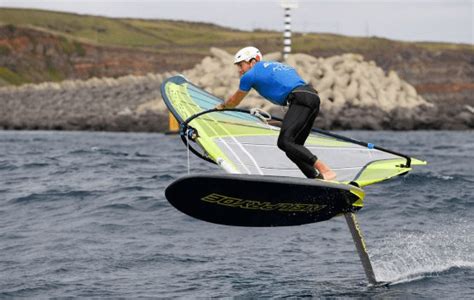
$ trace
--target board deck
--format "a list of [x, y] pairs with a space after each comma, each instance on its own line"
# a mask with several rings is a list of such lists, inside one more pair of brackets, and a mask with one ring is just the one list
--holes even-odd
[[180, 211], [195, 218], [214, 223], [226, 225], [263, 227], [299, 225], [323, 221], [343, 213], [356, 211], [362, 207], [363, 190], [351, 185], [315, 180], [289, 177], [228, 174], [230, 175], [194, 175], [181, 177], [166, 188], [165, 195], [169, 202]]

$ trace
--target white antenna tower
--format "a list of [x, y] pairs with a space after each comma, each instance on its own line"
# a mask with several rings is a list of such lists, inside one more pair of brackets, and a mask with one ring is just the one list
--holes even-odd
[[285, 61], [291, 52], [291, 21], [290, 10], [293, 8], [297, 8], [298, 6], [297, 0], [282, 0], [281, 2], [281, 6], [283, 7], [285, 11], [284, 24], [284, 38], [283, 57]]

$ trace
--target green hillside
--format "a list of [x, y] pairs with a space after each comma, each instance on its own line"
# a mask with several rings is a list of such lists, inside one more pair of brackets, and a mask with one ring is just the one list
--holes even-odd
[[190, 51], [198, 51], [204, 48], [207, 53], [209, 45], [245, 44], [251, 41], [256, 40], [279, 39], [281, 34], [277, 32], [247, 32], [234, 30], [210, 24], [177, 21], [109, 18], [38, 10], [20, 9], [8, 9], [2, 8], [0, 12], [0, 24], [5, 25], [26, 26], [32, 28], [46, 31], [98, 45], [109, 46], [134, 47], [155, 49], [176, 47], [181, 48], [191, 48]]
[[[86, 79], [92, 77], [115, 77], [130, 74], [145, 74], [149, 72], [181, 71], [192, 67], [208, 54], [210, 47], [219, 47], [231, 53], [244, 46], [254, 45], [266, 53], [282, 50], [283, 38], [281, 32], [260, 30], [250, 31], [242, 31], [206, 23], [165, 20], [154, 20], [119, 18], [110, 18], [40, 10], [0, 8], [0, 86], [13, 84], [17, 85], [30, 82], [59, 81], [66, 79]], [[361, 54], [368, 60], [373, 60], [385, 70], [393, 69], [398, 70], [408, 76], [420, 76], [414, 79], [423, 83], [422, 74], [411, 74], [413, 63], [426, 67], [438, 64], [440, 55], [447, 66], [464, 65], [470, 60], [473, 47], [469, 45], [442, 43], [418, 43], [397, 41], [374, 37], [349, 37], [340, 35], [312, 33], [308, 34], [294, 33], [292, 42], [293, 52], [305, 53], [310, 55], [324, 57], [351, 52]]]
[[[242, 45], [246, 45], [255, 42], [269, 48], [268, 50], [279, 50], [281, 47], [282, 33], [272, 31], [240, 31], [205, 23], [200, 23], [179, 21], [112, 18], [48, 11], [24, 9], [14, 9], [0, 8], [0, 23], [4, 25], [27, 26], [71, 37], [99, 45], [150, 48], [170, 47], [189, 48], [193, 51], [208, 50], [209, 46], [216, 46], [232, 48]], [[342, 49], [362, 50], [387, 47], [395, 41], [378, 38], [362, 38], [328, 34], [294, 34], [293, 45], [295, 51], [308, 52], [317, 49], [321, 50]], [[398, 44], [410, 44], [430, 50], [453, 49], [462, 49], [470, 46], [466, 45], [439, 43], [413, 43], [395, 42]]]

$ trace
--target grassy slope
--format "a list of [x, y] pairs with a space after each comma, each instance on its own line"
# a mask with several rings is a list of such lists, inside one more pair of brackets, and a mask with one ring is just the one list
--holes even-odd
[[[22, 9], [12, 9], [0, 8], [0, 22], [4, 24], [12, 24], [18, 26], [31, 26], [43, 29], [103, 45], [112, 46], [139, 47], [152, 48], [169, 46], [207, 48], [212, 45], [241, 44], [254, 40], [280, 41], [282, 33], [271, 31], [259, 31], [251, 32], [234, 30], [210, 24], [178, 21], [110, 18], [49, 11]], [[358, 49], [381, 47], [386, 47], [393, 43], [413, 45], [430, 50], [472, 49], [470, 45], [441, 43], [421, 43], [401, 42], [378, 38], [362, 38], [328, 34], [308, 34], [304, 35], [296, 34], [295, 39], [295, 48], [305, 52], [312, 48], [328, 49], [335, 48]]]
[[[146, 49], [168, 54], [190, 53], [202, 55], [207, 55], [211, 46], [223, 48], [228, 51], [233, 52], [242, 46], [252, 44], [260, 48], [265, 52], [281, 51], [282, 45], [282, 33], [273, 31], [240, 31], [205, 23], [186, 22], [182, 21], [111, 18], [38, 10], [0, 8], [0, 25], [13, 25], [19, 27], [28, 27], [56, 34], [69, 43], [76, 40], [96, 45]], [[350, 37], [331, 34], [294, 34], [293, 41], [293, 51], [311, 54], [325, 54], [351, 52], [363, 53], [367, 51], [381, 51], [406, 48], [416, 48], [431, 52], [447, 50], [472, 50], [473, 46], [460, 44], [436, 43], [420, 43], [402, 42], [379, 38]], [[0, 70], [0, 78], [16, 84], [22, 82], [22, 74], [15, 74], [6, 70]], [[0, 51], [0, 56], [8, 54]]]
[[257, 33], [238, 31], [209, 24], [177, 21], [109, 18], [38, 10], [14, 9], [4, 9], [0, 10], [0, 21], [3, 25], [10, 24], [17, 26], [27, 26], [48, 31], [100, 45], [148, 48], [174, 47], [183, 48], [206, 48], [206, 52], [211, 44], [224, 44], [238, 41], [243, 42], [250, 39], [277, 38], [281, 35], [275, 32], [261, 32]]

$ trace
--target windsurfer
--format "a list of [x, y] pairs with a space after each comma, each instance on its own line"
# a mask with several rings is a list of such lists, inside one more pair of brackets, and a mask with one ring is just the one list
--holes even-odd
[[262, 61], [262, 53], [256, 47], [245, 47], [235, 54], [234, 64], [239, 68], [240, 82], [239, 89], [227, 100], [216, 106], [217, 109], [232, 108], [237, 106], [249, 92], [252, 87], [266, 99], [277, 105], [290, 106], [283, 120], [277, 146], [283, 150], [289, 159], [295, 163], [308, 178], [318, 178], [330, 181], [336, 177], [336, 173], [307, 149], [304, 144], [311, 131], [315, 119], [319, 113], [320, 99], [316, 90], [299, 76], [294, 68], [282, 63], [269, 61]]

